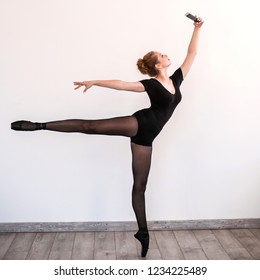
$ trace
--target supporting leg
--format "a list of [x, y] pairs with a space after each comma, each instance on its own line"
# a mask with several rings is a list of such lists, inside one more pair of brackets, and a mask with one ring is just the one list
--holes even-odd
[[133, 207], [136, 217], [139, 229], [135, 236], [141, 243], [142, 247], [142, 257], [146, 256], [149, 246], [149, 235], [147, 226], [145, 206], [145, 191], [151, 164], [152, 147], [143, 146], [131, 143], [132, 155], [132, 159], [133, 157], [132, 163], [134, 182], [132, 193], [132, 203]]

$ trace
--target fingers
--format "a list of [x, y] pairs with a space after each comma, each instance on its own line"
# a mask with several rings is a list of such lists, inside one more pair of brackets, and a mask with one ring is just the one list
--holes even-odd
[[204, 21], [201, 17], [197, 17], [198, 21], [196, 22], [194, 22], [194, 26], [199, 27], [201, 27], [204, 22]]
[[82, 86], [83, 85], [80, 85], [74, 88], [76, 90]]
[[75, 90], [76, 90], [83, 86], [85, 87], [83, 91], [84, 94], [91, 86], [92, 86], [90, 82], [89, 82], [83, 81], [85, 82], [74, 82], [75, 87], [76, 85]]
[[85, 84], [82, 82], [74, 82], [74, 85], [79, 86], [83, 86]]
[[74, 85], [77, 86], [73, 89], [76, 90], [82, 87], [83, 86], [85, 86], [85, 88], [83, 92], [86, 92], [87, 88], [85, 84], [82, 82], [74, 82]]

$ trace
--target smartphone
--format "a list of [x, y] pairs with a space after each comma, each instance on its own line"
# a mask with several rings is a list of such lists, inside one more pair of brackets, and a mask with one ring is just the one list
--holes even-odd
[[187, 13], [184, 15], [195, 22], [200, 22], [200, 20], [195, 16], [189, 13]]

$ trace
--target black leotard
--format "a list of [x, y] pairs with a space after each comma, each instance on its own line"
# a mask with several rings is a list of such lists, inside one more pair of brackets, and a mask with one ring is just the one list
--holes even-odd
[[175, 94], [171, 94], [159, 81], [153, 78], [140, 81], [144, 86], [147, 93], [150, 99], [151, 107], [137, 111], [132, 115], [136, 117], [138, 124], [138, 130], [137, 135], [131, 138], [131, 142], [141, 145], [146, 146], [152, 146], [152, 143], [155, 138], [160, 132], [172, 115], [176, 107], [181, 100], [182, 96], [179, 88], [183, 80], [183, 75], [181, 69], [182, 68], [178, 68], [171, 77], [175, 90]]

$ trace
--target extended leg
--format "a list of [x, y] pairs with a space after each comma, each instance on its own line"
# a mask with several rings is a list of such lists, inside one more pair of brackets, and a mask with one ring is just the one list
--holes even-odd
[[131, 142], [132, 154], [133, 159], [132, 163], [134, 182], [132, 193], [132, 203], [133, 207], [136, 217], [139, 229], [135, 236], [141, 243], [142, 247], [142, 257], [145, 257], [147, 253], [149, 245], [149, 235], [147, 226], [145, 206], [145, 192], [151, 163], [152, 147], [138, 145]]
[[35, 123], [27, 121], [18, 121], [11, 124], [11, 128], [15, 130], [24, 131], [33, 131], [43, 129], [60, 132], [72, 133], [75, 132], [89, 134], [117, 135], [132, 137], [132, 136], [136, 135], [138, 128], [138, 124], [136, 118], [132, 116], [128, 116], [124, 117], [120, 117], [108, 119], [98, 120], [89, 120], [71, 119], [67, 120], [55, 121], [43, 123]]

